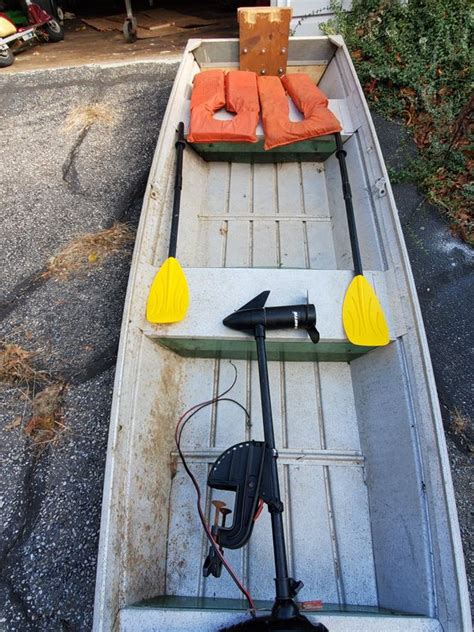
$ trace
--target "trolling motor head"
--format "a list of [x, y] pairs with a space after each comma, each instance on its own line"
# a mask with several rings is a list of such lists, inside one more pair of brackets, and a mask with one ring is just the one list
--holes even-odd
[[227, 327], [250, 334], [255, 335], [257, 328], [270, 329], [305, 329], [310, 337], [313, 343], [318, 343], [320, 335], [316, 328], [316, 310], [314, 304], [303, 304], [272, 307], [264, 307], [271, 291], [264, 291], [238, 310], [225, 318], [223, 322]]

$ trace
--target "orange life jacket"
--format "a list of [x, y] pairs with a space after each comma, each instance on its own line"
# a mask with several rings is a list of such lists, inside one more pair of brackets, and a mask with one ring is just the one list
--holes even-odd
[[[193, 143], [216, 142], [256, 142], [256, 130], [259, 118], [260, 109], [257, 88], [256, 74], [248, 71], [231, 71], [225, 74], [223, 70], [211, 70], [197, 74], [194, 79], [191, 100], [191, 113], [188, 140]], [[215, 112], [224, 107], [230, 112], [236, 114], [231, 120], [220, 120], [213, 118]]]
[[[262, 113], [262, 118], [265, 137], [264, 148], [267, 150], [299, 141], [337, 132], [342, 130], [340, 123], [328, 108], [328, 100], [326, 96], [314, 83], [308, 75], [297, 73], [283, 76], [281, 80], [275, 76], [259, 76], [257, 80]], [[289, 107], [285, 89], [298, 109], [304, 116], [304, 121], [294, 122], [289, 120]]]

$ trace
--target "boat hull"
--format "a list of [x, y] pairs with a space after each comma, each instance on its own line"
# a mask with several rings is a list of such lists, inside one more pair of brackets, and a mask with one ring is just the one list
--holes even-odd
[[[462, 551], [444, 436], [423, 324], [392, 192], [369, 112], [348, 53], [340, 37], [290, 39], [289, 68], [296, 73], [304, 69], [315, 78], [343, 119], [348, 163], [364, 266], [388, 317], [391, 342], [386, 348], [354, 350], [346, 341], [341, 321], [342, 300], [353, 273], [337, 160], [262, 164], [208, 160], [190, 147], [185, 151], [178, 256], [190, 284], [191, 305], [187, 319], [174, 325], [152, 326], [144, 320], [148, 286], [166, 255], [171, 215], [175, 131], [178, 121], [187, 119], [192, 76], [209, 67], [237, 68], [237, 40], [190, 40], [173, 87], [147, 186], [127, 293], [116, 374], [105, 481], [93, 630], [215, 630], [246, 615], [237, 590], [229, 577], [203, 579], [201, 570], [207, 543], [196, 514], [194, 493], [177, 456], [172, 436], [178, 418], [186, 409], [223, 391], [238, 373], [232, 396], [250, 410], [250, 427], [239, 408], [227, 402], [205, 410], [191, 421], [184, 436], [184, 451], [203, 491], [211, 462], [233, 442], [262, 438], [257, 372], [250, 338], [222, 327], [222, 319], [263, 290], [271, 289], [272, 304], [299, 303], [307, 297], [316, 304], [321, 343], [313, 349], [301, 332], [270, 332], [270, 375], [291, 573], [306, 584], [300, 599], [324, 601], [324, 610], [310, 615], [332, 630], [397, 630], [461, 632], [471, 628]], [[247, 547], [227, 554], [257, 600], [272, 599], [274, 572], [268, 512], [262, 513]], [[223, 608], [219, 599], [233, 599], [233, 609]], [[213, 497], [206, 495], [206, 512]]]

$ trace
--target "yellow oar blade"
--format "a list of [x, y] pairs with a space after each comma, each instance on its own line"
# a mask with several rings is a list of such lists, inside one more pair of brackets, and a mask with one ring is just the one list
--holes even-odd
[[354, 344], [364, 346], [383, 346], [389, 344], [389, 330], [382, 307], [370, 283], [361, 275], [356, 275], [352, 281], [346, 293], [343, 304], [343, 324], [348, 339]]
[[184, 318], [189, 306], [189, 290], [186, 278], [182, 269], [178, 261], [174, 257], [169, 257], [163, 264], [156, 275], [150, 288], [146, 310], [146, 314], [147, 320], [153, 323], [171, 323], [180, 321]]

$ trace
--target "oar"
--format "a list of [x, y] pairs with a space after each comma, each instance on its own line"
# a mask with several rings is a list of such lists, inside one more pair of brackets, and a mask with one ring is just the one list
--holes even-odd
[[180, 122], [177, 130], [178, 138], [175, 145], [176, 149], [176, 167], [172, 221], [168, 257], [156, 275], [150, 288], [146, 310], [147, 320], [153, 323], [171, 323], [180, 321], [185, 317], [189, 304], [189, 288], [182, 268], [176, 258], [176, 253], [182, 182], [183, 152], [186, 144], [184, 137], [184, 123]]
[[389, 343], [389, 330], [383, 310], [372, 286], [363, 275], [362, 265], [352, 202], [352, 197], [345, 158], [347, 154], [344, 150], [340, 133], [336, 133], [336, 156], [339, 162], [343, 192], [347, 216], [355, 275], [346, 292], [343, 304], [343, 325], [348, 338], [354, 345], [369, 346], [383, 346]]

